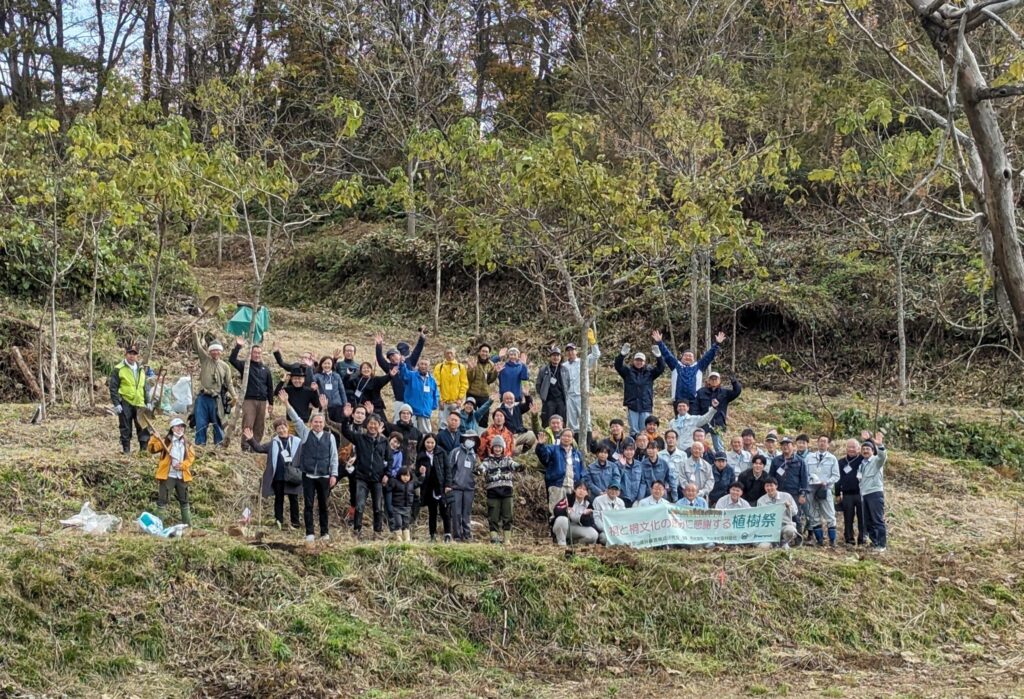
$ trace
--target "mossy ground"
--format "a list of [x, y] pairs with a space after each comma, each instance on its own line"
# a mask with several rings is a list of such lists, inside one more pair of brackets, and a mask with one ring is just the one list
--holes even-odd
[[[210, 448], [199, 457], [192, 493], [198, 531], [180, 541], [156, 540], [133, 530], [130, 520], [156, 504], [151, 458], [118, 455], [114, 419], [95, 412], [58, 408], [42, 426], [28, 425], [29, 406], [0, 406], [0, 693], [166, 697], [203, 696], [674, 696], [743, 695], [858, 696], [1011, 695], [1023, 686], [1024, 490], [1011, 469], [1000, 471], [974, 458], [949, 459], [895, 445], [886, 477], [892, 547], [882, 558], [848, 550], [668, 552], [592, 549], [567, 557], [544, 536], [542, 483], [531, 473], [518, 489], [516, 544], [509, 548], [350, 541], [336, 524], [333, 543], [306, 548], [299, 533], [268, 529], [269, 505], [255, 497], [262, 459]], [[734, 425], [814, 430], [823, 424], [813, 399], [750, 390], [730, 413]], [[344, 339], [356, 341], [359, 357], [371, 356], [373, 326], [339, 321], [320, 331], [309, 330], [310, 315], [275, 311], [275, 328], [287, 357], [307, 348], [329, 351]], [[59, 528], [58, 521], [88, 501], [127, 520], [120, 533], [92, 538]], [[615, 378], [602, 368], [597, 380], [596, 421], [600, 427], [619, 411]], [[998, 411], [946, 412], [941, 414], [972, 426], [973, 433], [1000, 429]], [[872, 409], [862, 396], [832, 398], [841, 408]], [[938, 414], [941, 406], [917, 405], [893, 415]], [[257, 512], [257, 522], [243, 530], [236, 520], [246, 506]], [[431, 338], [428, 355], [438, 354], [446, 341]]]

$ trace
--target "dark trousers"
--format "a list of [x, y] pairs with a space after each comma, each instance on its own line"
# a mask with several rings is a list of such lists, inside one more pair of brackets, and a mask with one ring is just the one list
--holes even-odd
[[876, 492], [862, 496], [865, 520], [865, 527], [874, 547], [885, 547], [887, 543], [887, 533], [884, 515], [884, 493]]
[[307, 537], [314, 534], [313, 510], [314, 497], [317, 501], [319, 520], [319, 525], [321, 536], [327, 535], [329, 531], [328, 512], [328, 499], [330, 491], [329, 484], [329, 478], [310, 478], [303, 475], [304, 522]]
[[355, 508], [357, 499], [357, 493], [356, 478], [351, 473], [348, 477], [349, 503], [349, 507]]
[[209, 427], [213, 426], [213, 438], [214, 444], [220, 444], [224, 437], [224, 432], [219, 420], [218, 405], [219, 397], [212, 396], [201, 393], [197, 398], [194, 408], [194, 413], [196, 430], [195, 445], [206, 445]]
[[490, 532], [495, 533], [502, 531], [511, 531], [512, 525], [512, 515], [513, 499], [511, 495], [506, 497], [488, 495], [487, 501], [488, 509], [488, 519]]
[[[859, 493], [842, 493], [841, 509], [843, 513], [844, 527], [844, 541], [848, 544], [865, 544], [865, 518], [863, 502]], [[854, 518], [857, 522], [857, 535], [854, 539]]]
[[373, 519], [373, 531], [380, 533], [383, 528], [383, 488], [381, 482], [371, 482], [361, 479], [356, 479], [356, 497], [354, 527], [356, 534], [362, 530], [363, 514], [368, 496], [372, 497]]
[[474, 490], [466, 490], [454, 489], [448, 493], [450, 516], [453, 538], [460, 541], [471, 541], [471, 522], [470, 518], [474, 494]]
[[552, 415], [558, 415], [563, 418], [563, 425], [566, 417], [566, 402], [564, 398], [558, 398], [548, 400], [543, 402], [541, 414], [542, 423], [544, 427], [548, 426]]
[[291, 525], [297, 529], [300, 525], [299, 515], [298, 494], [285, 494], [286, 483], [282, 480], [272, 482], [274, 497], [274, 517], [277, 522], [284, 523], [284, 501], [286, 496], [289, 503], [290, 519]]
[[427, 509], [428, 507], [428, 526], [429, 534], [432, 538], [436, 536], [438, 515], [441, 517], [444, 534], [450, 534], [450, 519], [449, 510], [445, 499], [438, 500], [434, 498], [432, 494], [428, 494]]
[[[468, 394], [468, 396], [473, 398], [476, 402], [476, 407], [478, 408], [484, 404], [490, 397], [486, 395], [480, 395]], [[489, 425], [489, 414], [485, 413], [478, 423], [481, 429], [486, 429]], [[488, 412], [490, 412], [489, 408]]]
[[140, 451], [145, 451], [150, 436], [149, 431], [141, 426], [138, 420], [138, 412], [143, 408], [130, 405], [126, 403], [122, 402], [122, 412], [118, 415], [119, 425], [120, 440], [122, 448], [126, 452], [130, 450], [133, 427], [140, 446]]

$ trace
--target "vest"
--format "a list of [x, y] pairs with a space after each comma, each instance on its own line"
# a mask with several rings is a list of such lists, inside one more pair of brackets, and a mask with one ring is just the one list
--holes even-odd
[[119, 387], [118, 392], [124, 402], [131, 406], [140, 407], [145, 405], [145, 394], [146, 376], [144, 368], [139, 364], [137, 376], [127, 364], [122, 361], [118, 366]]
[[301, 450], [301, 460], [300, 467], [303, 472], [311, 477], [323, 477], [330, 476], [332, 466], [330, 462], [331, 450], [331, 435], [325, 431], [319, 439], [311, 432], [303, 444]]

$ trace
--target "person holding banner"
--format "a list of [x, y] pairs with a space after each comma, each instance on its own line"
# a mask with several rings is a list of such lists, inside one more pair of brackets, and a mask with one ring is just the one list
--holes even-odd
[[595, 527], [599, 533], [599, 543], [606, 546], [607, 542], [604, 532], [604, 524], [603, 513], [606, 511], [615, 511], [627, 509], [625, 503], [619, 496], [620, 490], [618, 480], [613, 480], [608, 485], [605, 493], [592, 500], [593, 504]]
[[701, 509], [708, 509], [707, 501], [698, 494], [697, 484], [691, 481], [684, 486], [684, 495], [676, 503], [676, 507], [685, 507]]
[[[781, 544], [784, 549], [788, 549], [791, 543], [797, 539], [798, 534], [795, 519], [798, 509], [797, 503], [789, 493], [779, 490], [778, 483], [775, 478], [770, 477], [765, 482], [765, 494], [757, 502], [757, 506], [776, 505], [784, 505], [784, 509], [781, 536]], [[772, 544], [761, 543], [758, 547], [767, 548]], [[789, 438], [784, 438], [784, 442]]]
[[650, 485], [651, 494], [637, 502], [632, 506], [635, 508], [640, 508], [658, 505], [664, 503], [668, 503], [666, 496], [666, 486], [664, 482], [660, 480], [656, 480]]
[[743, 498], [744, 489], [740, 482], [736, 481], [729, 486], [728, 496], [720, 498], [714, 507], [719, 510], [749, 509], [750, 505], [748, 501]]
[[[564, 547], [569, 542], [590, 545], [597, 543], [599, 538], [599, 533], [595, 526], [594, 512], [587, 496], [587, 485], [580, 480], [573, 489], [555, 505], [552, 523], [552, 533], [558, 545]], [[572, 431], [566, 430], [570, 435]]]

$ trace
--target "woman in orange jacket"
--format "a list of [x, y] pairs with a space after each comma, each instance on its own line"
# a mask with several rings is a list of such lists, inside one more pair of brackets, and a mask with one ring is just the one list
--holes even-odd
[[192, 479], [191, 467], [195, 459], [195, 454], [192, 446], [186, 439], [184, 421], [175, 417], [171, 422], [168, 434], [162, 439], [153, 434], [148, 441], [148, 451], [160, 457], [155, 476], [159, 484], [158, 495], [158, 513], [162, 520], [165, 516], [169, 497], [169, 492], [172, 487], [180, 507], [182, 524], [192, 525], [188, 492], [188, 485]]

